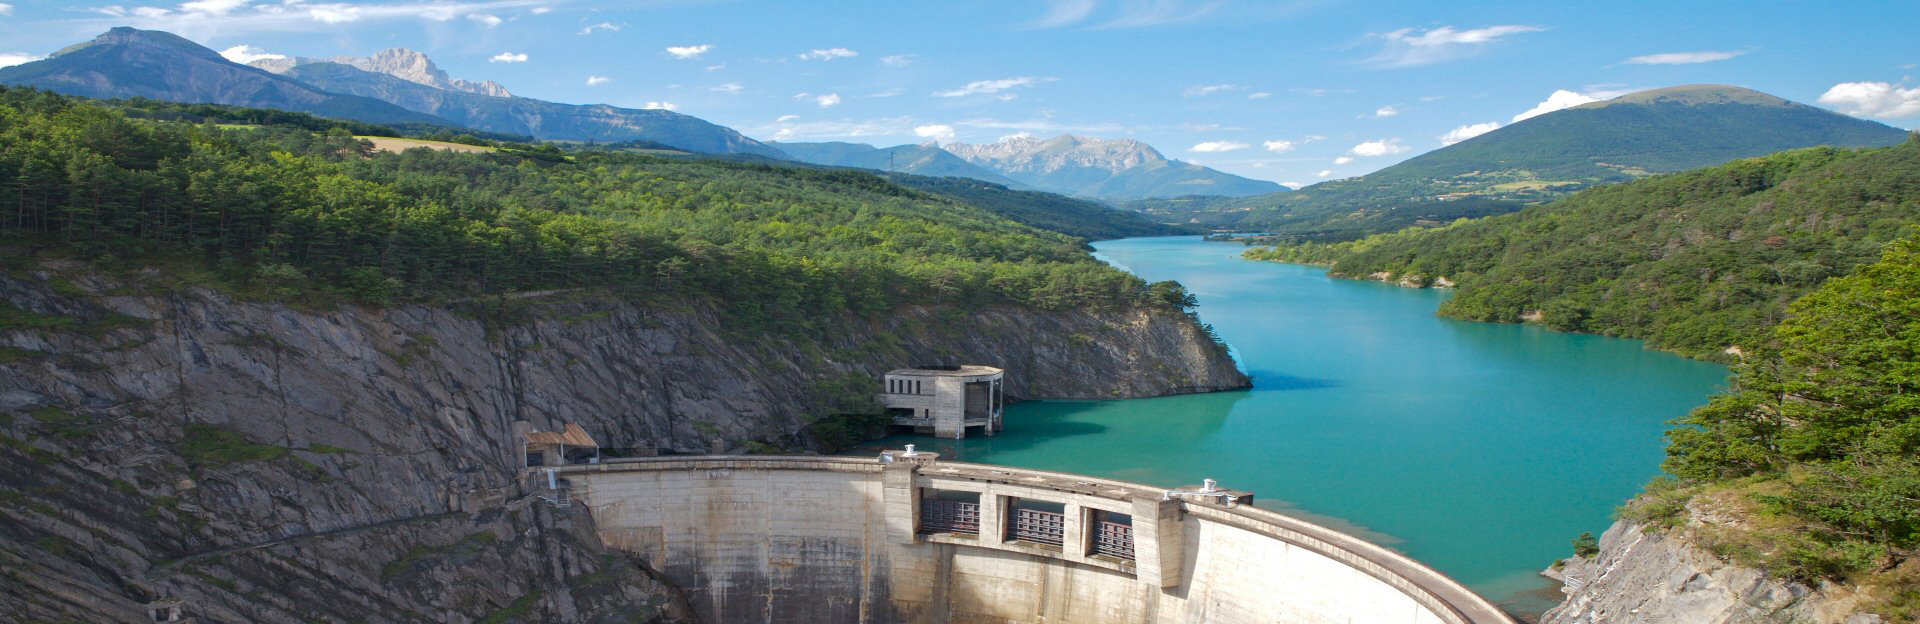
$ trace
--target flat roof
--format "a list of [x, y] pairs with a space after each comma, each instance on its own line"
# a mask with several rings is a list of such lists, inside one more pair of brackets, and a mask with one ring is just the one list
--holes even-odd
[[890, 370], [886, 374], [890, 376], [950, 377], [966, 377], [988, 375], [1003, 374], [1003, 370], [998, 368], [976, 365], [965, 365], [963, 366], [936, 368], [905, 368]]

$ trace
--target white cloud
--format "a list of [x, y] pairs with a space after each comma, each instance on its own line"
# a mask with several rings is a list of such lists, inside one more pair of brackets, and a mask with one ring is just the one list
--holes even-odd
[[665, 52], [677, 59], [685, 60], [697, 58], [711, 50], [714, 46], [710, 44], [701, 44], [689, 46], [673, 46], [665, 48]]
[[489, 62], [513, 63], [526, 62], [529, 58], [527, 54], [521, 53], [504, 52], [489, 58]]
[[915, 127], [913, 131], [916, 136], [924, 138], [941, 139], [952, 140], [955, 136], [955, 130], [953, 126], [944, 124], [929, 124]]
[[779, 116], [776, 120], [776, 123], [783, 123], [793, 121], [799, 119], [800, 115], [788, 114]]
[[1888, 119], [1920, 115], [1920, 87], [1910, 88], [1885, 82], [1849, 82], [1836, 84], [1817, 99], [1818, 103], [1833, 107], [1849, 115]]
[[11, 16], [14, 9], [13, 5], [5, 3], [0, 3], [0, 16]]
[[840, 58], [848, 58], [858, 56], [857, 52], [846, 48], [836, 47], [837, 48], [813, 49], [807, 52], [799, 54], [798, 57], [803, 60], [812, 60], [829, 61]]
[[1050, 0], [1048, 12], [1023, 26], [1032, 29], [1055, 28], [1079, 24], [1088, 29], [1122, 29], [1146, 27], [1194, 21], [1214, 14], [1223, 3], [1216, 0], [1137, 0], [1112, 4], [1114, 10], [1101, 12], [1099, 20], [1086, 24], [1102, 3], [1097, 0]]
[[15, 53], [0, 53], [0, 67], [8, 67], [34, 61], [41, 60], [43, 56], [17, 52]]
[[1263, 142], [1264, 149], [1270, 152], [1277, 153], [1285, 153], [1293, 150], [1296, 146], [1293, 141], [1281, 139], [1269, 140]]
[[1189, 148], [1189, 151], [1200, 153], [1215, 153], [1236, 151], [1248, 148], [1250, 145], [1245, 143], [1230, 141], [1207, 141], [1196, 144]]
[[220, 51], [221, 55], [234, 63], [247, 64], [257, 60], [268, 59], [286, 59], [286, 55], [269, 53], [262, 49], [248, 45], [236, 45]]
[[1272, 94], [1268, 92], [1255, 92], [1247, 96], [1247, 99], [1253, 100], [1254, 99], [1263, 99], [1268, 98], [1272, 96]]
[[1325, 178], [1331, 176], [1333, 172], [1330, 170], [1323, 170], [1316, 173], [1317, 177]]
[[215, 15], [224, 15], [249, 4], [249, 0], [194, 0], [180, 4], [180, 10], [184, 12], [199, 13], [205, 13]]
[[908, 54], [898, 54], [881, 57], [880, 62], [883, 64], [892, 67], [902, 67], [910, 65], [917, 60], [917, 56]]
[[492, 14], [478, 13], [467, 15], [470, 20], [486, 25], [489, 28], [497, 27], [505, 21], [501, 18]]
[[609, 77], [593, 75], [591, 75], [586, 78], [585, 83], [586, 86], [598, 86], [612, 81], [613, 79]]
[[820, 108], [827, 108], [837, 105], [842, 102], [842, 98], [836, 93], [816, 95], [803, 92], [795, 95], [794, 99], [803, 101], [810, 100], [817, 104]]
[[1745, 50], [1737, 51], [1706, 51], [1665, 53], [1637, 56], [1623, 62], [1629, 64], [1668, 65], [1705, 63], [1731, 59], [1749, 52]]
[[932, 95], [939, 97], [959, 97], [982, 94], [990, 94], [1018, 87], [1024, 87], [1054, 80], [1053, 78], [1016, 77], [1006, 79], [973, 81], [959, 88], [934, 92]]
[[1350, 164], [1356, 160], [1350, 156], [1341, 156], [1334, 159], [1333, 164], [1336, 165], [1343, 165]]
[[1562, 89], [1554, 92], [1546, 100], [1527, 110], [1514, 116], [1511, 121], [1516, 122], [1547, 113], [1592, 102], [1599, 101], [1599, 99], [1590, 95]]
[[905, 93], [905, 89], [899, 88], [890, 88], [870, 94], [866, 97], [881, 98], [895, 97]]
[[623, 25], [617, 25], [610, 22], [601, 22], [586, 26], [577, 33], [580, 35], [590, 35], [597, 31], [601, 31], [616, 32], [622, 29]]
[[729, 82], [710, 88], [711, 91], [726, 93], [738, 93], [744, 90], [744, 86], [736, 82]]
[[648, 101], [641, 108], [645, 110], [661, 110], [672, 111], [678, 108], [676, 104], [664, 101]]
[[1223, 92], [1237, 90], [1243, 87], [1233, 84], [1212, 84], [1210, 85], [1197, 85], [1188, 87], [1182, 94], [1186, 97], [1201, 97]]
[[1355, 156], [1368, 157], [1382, 156], [1407, 152], [1410, 148], [1399, 143], [1399, 139], [1393, 138], [1363, 142], [1350, 149], [1348, 154]]
[[1417, 32], [1412, 28], [1405, 28], [1379, 35], [1387, 42], [1383, 50], [1365, 62], [1376, 67], [1389, 68], [1422, 66], [1469, 56], [1483, 46], [1513, 35], [1544, 30], [1540, 27], [1524, 25], [1499, 25], [1478, 29], [1456, 30], [1451, 25]]
[[1302, 183], [1295, 181], [1287, 181], [1285, 182], [1280, 182], [1281, 185], [1287, 187], [1291, 189], [1298, 189], [1306, 185]]
[[1391, 117], [1400, 113], [1397, 108], [1393, 106], [1382, 106], [1373, 113], [1374, 118], [1382, 118]]
[[1089, 16], [1097, 5], [1097, 0], [1052, 0], [1046, 13], [1026, 25], [1029, 28], [1051, 28], [1063, 26], [1079, 22]]
[[1482, 123], [1463, 125], [1456, 128], [1439, 137], [1444, 145], [1451, 145], [1486, 133], [1499, 128], [1500, 124], [1496, 120]]
[[547, 14], [553, 10], [551, 7], [540, 6], [542, 7], [536, 7], [530, 10], [530, 13], [537, 15]]
[[1321, 135], [1309, 135], [1303, 138], [1302, 143], [1310, 143], [1327, 139], [1328, 137]]

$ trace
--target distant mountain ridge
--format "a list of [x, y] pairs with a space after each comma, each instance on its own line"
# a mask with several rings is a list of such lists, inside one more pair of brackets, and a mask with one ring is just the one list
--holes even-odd
[[1899, 144], [1907, 136], [1904, 130], [1789, 101], [1753, 90], [1724, 85], [1689, 85], [1638, 92], [1536, 116], [1360, 177], [1317, 184], [1289, 193], [1230, 200], [1141, 202], [1133, 205], [1162, 219], [1268, 230], [1304, 239], [1344, 240], [1418, 224], [1503, 213], [1591, 186], [1692, 169], [1796, 148], [1816, 146], [1863, 147]]
[[297, 66], [326, 62], [351, 66], [365, 71], [388, 75], [419, 84], [451, 91], [498, 97], [513, 97], [506, 87], [490, 80], [476, 82], [452, 78], [432, 62], [424, 53], [404, 48], [395, 48], [381, 51], [369, 57], [338, 56], [326, 59], [299, 57], [256, 60], [248, 64], [281, 75]]
[[274, 109], [380, 124], [423, 123], [553, 140], [648, 141], [691, 151], [787, 158], [784, 153], [723, 126], [672, 111], [627, 109], [608, 105], [572, 105], [517, 97], [495, 82], [452, 79], [418, 51], [390, 49], [369, 57], [291, 58], [261, 64], [280, 72], [234, 63], [210, 49], [170, 33], [117, 27], [87, 42], [65, 48], [49, 58], [0, 69], [0, 84], [27, 86], [94, 98], [141, 98]]
[[629, 109], [605, 105], [563, 104], [522, 97], [499, 97], [443, 89], [341, 63], [317, 62], [296, 65], [286, 70], [283, 75], [331, 91], [367, 97], [444, 118], [456, 124], [482, 130], [532, 136], [539, 139], [614, 142], [640, 139], [698, 152], [731, 154], [741, 153], [788, 159], [786, 153], [747, 137], [731, 129], [687, 115], [664, 110]]
[[223, 104], [294, 111], [374, 123], [425, 123], [450, 125], [447, 120], [371, 98], [333, 93], [259, 69], [233, 63], [211, 50], [170, 33], [116, 27], [89, 41], [65, 48], [45, 59], [0, 69], [0, 84], [33, 87], [82, 96], [100, 98], [146, 98], [185, 102]]
[[1002, 185], [1017, 190], [1032, 190], [1029, 186], [1019, 183], [996, 172], [969, 162], [933, 144], [908, 145], [880, 148], [865, 144], [845, 142], [771, 142], [770, 144], [802, 162], [827, 166], [852, 167], [888, 172], [940, 177], [963, 177]]
[[1287, 191], [1285, 187], [1271, 181], [1255, 180], [1168, 158], [1145, 143], [1130, 139], [1101, 139], [1066, 134], [1046, 139], [1024, 136], [1010, 137], [1000, 142], [988, 144], [953, 143], [941, 147], [950, 153], [1024, 184], [1047, 191], [1071, 195], [1118, 199], [1211, 195], [1235, 197]]

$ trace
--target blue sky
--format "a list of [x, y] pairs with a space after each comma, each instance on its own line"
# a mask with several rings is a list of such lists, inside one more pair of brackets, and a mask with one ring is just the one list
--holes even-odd
[[66, 2], [7, 0], [0, 7], [0, 64], [38, 57], [117, 25], [168, 30], [230, 54], [365, 55], [390, 46], [422, 50], [456, 78], [497, 80], [519, 95], [564, 102], [669, 107], [769, 140], [847, 140], [885, 145], [928, 141], [990, 142], [1021, 132], [1044, 137], [1064, 133], [1141, 139], [1169, 155], [1251, 177], [1295, 184], [1363, 174], [1535, 111], [1646, 88], [1692, 83], [1730, 83], [1908, 128], [1920, 127], [1920, 2], [1393, 2], [1153, 0], [763, 2], [520, 0], [458, 2], [266, 0]]

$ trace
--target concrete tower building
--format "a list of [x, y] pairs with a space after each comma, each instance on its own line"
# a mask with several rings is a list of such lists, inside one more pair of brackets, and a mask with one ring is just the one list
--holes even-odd
[[944, 438], [965, 438], [967, 428], [980, 427], [989, 437], [1003, 428], [1002, 416], [1004, 405], [1003, 380], [1005, 371], [993, 367], [969, 365], [906, 368], [890, 371], [884, 375], [884, 390], [877, 398], [893, 417], [894, 425], [907, 426]]

